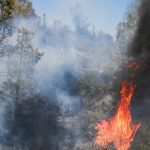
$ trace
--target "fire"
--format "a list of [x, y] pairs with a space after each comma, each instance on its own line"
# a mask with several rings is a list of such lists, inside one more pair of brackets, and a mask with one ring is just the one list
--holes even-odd
[[128, 150], [130, 147], [132, 141], [133, 141], [136, 131], [140, 128], [140, 124], [133, 125], [132, 123], [132, 119], [130, 111], [130, 105], [132, 96], [135, 90], [135, 85], [131, 82], [123, 81], [122, 84], [121, 93], [120, 91], [121, 96], [121, 100], [118, 105], [118, 109], [115, 115], [108, 120], [103, 120], [99, 123], [96, 125], [96, 129], [98, 132], [95, 141], [96, 144], [101, 146], [105, 148], [107, 148], [109, 144], [114, 144], [115, 148], [118, 150]]
[[132, 68], [139, 69], [140, 68], [140, 64], [136, 61], [131, 61], [133, 62], [129, 62], [127, 65], [127, 68]]

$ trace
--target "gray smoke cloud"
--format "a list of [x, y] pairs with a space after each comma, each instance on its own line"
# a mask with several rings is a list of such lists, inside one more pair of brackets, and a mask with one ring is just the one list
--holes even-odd
[[139, 71], [138, 70], [137, 75], [134, 81], [137, 86], [137, 90], [135, 94], [134, 106], [135, 105], [137, 104], [138, 107], [140, 107], [141, 111], [139, 111], [139, 115], [142, 117], [147, 116], [147, 115], [149, 112], [149, 106], [150, 108], [149, 101], [149, 96], [150, 84], [149, 86], [150, 78], [150, 37], [150, 31], [149, 27], [150, 23], [149, 21], [150, 17], [150, 3], [148, 0], [144, 0], [141, 2], [141, 6], [140, 6], [138, 11], [139, 19], [137, 32], [136, 32], [134, 40], [129, 50], [129, 56], [130, 54], [132, 58], [140, 63], [141, 67]]
[[[149, 21], [150, 17], [150, 2], [147, 0], [142, 0], [137, 2], [137, 7], [138, 5], [137, 12], [138, 17], [137, 24], [137, 28], [133, 37], [132, 41], [128, 47], [127, 52], [127, 56], [129, 59], [129, 63], [133, 62], [134, 61], [138, 63], [140, 67], [139, 69], [131, 68], [128, 69], [124, 67], [123, 68], [117, 75], [117, 82], [115, 79], [115, 85], [117, 85], [116, 91], [118, 91], [120, 87], [122, 80], [132, 80], [135, 85], [136, 85], [136, 89], [135, 93], [133, 97], [132, 106], [132, 110], [134, 114], [135, 118], [140, 118], [141, 120], [146, 119], [148, 119], [149, 109], [150, 105], [149, 104], [149, 94], [150, 84], [149, 86], [150, 78], [150, 67], [149, 69], [150, 63], [150, 36], [150, 31], [149, 27], [150, 23]], [[130, 76], [131, 74], [135, 74], [135, 77]], [[123, 64], [124, 66], [127, 64]]]
[[[102, 32], [98, 32], [96, 36], [96, 31], [83, 33], [79, 34], [57, 21], [53, 25], [49, 27], [41, 25], [38, 20], [31, 19], [30, 20], [20, 19], [14, 21], [15, 30], [12, 36], [8, 40], [8, 44], [12, 46], [16, 45], [17, 40], [18, 29], [25, 28], [32, 34], [32, 46], [40, 51], [43, 55], [35, 68], [34, 77], [36, 80], [37, 92], [28, 99], [18, 101], [15, 99], [9, 99], [9, 96], [4, 97], [3, 94], [1, 100], [3, 100], [0, 109], [0, 141], [2, 145], [2, 149], [6, 149], [13, 148], [18, 150], [22, 149], [37, 150], [35, 149], [48, 150], [60, 150], [72, 148], [77, 149], [82, 142], [82, 132], [81, 126], [76, 122], [82, 122], [82, 116], [85, 109], [83, 102], [82, 92], [80, 94], [80, 80], [83, 79], [86, 73], [94, 74], [95, 73], [104, 76], [105, 72], [111, 72], [111, 76], [118, 66], [118, 60], [112, 58], [112, 53], [116, 50], [116, 46], [111, 36]], [[111, 79], [111, 77], [104, 77], [106, 81]], [[103, 99], [109, 106], [111, 102]], [[8, 52], [12, 51], [8, 46]], [[99, 103], [100, 107], [103, 102]], [[10, 55], [9, 57], [13, 59]], [[97, 38], [93, 39], [97, 36]]]

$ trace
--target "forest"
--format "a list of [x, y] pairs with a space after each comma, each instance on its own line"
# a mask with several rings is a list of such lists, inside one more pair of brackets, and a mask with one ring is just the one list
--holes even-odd
[[[101, 120], [105, 118], [109, 118], [116, 111], [118, 100], [120, 99], [119, 94], [121, 82], [127, 72], [124, 71], [124, 65], [134, 58], [128, 52], [136, 36], [139, 24], [138, 8], [131, 9], [127, 14], [124, 20], [117, 25], [115, 37], [98, 29], [89, 21], [80, 4], [76, 4], [71, 15], [74, 27], [72, 28], [64, 24], [59, 20], [54, 21], [51, 25], [47, 25], [45, 18], [45, 14], [43, 14], [43, 18], [39, 17], [30, 0], [0, 0], [0, 150], [92, 150], [102, 150], [105, 149], [95, 144], [94, 140], [96, 135], [95, 125]], [[149, 129], [150, 125], [148, 114], [149, 110], [149, 101], [143, 99], [143, 103], [138, 100], [138, 105], [135, 101], [136, 97], [146, 99], [147, 97], [143, 97], [137, 94], [133, 98], [132, 108], [131, 112], [133, 117], [134, 122], [141, 122], [141, 127], [136, 134], [131, 146], [131, 150], [149, 150], [150, 144], [150, 133]], [[108, 148], [110, 150], [116, 150], [112, 143]], [[142, 44], [147, 48], [149, 44]]]

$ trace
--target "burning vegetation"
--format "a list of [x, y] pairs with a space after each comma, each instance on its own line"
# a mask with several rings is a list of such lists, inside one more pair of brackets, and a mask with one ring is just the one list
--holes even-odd
[[130, 147], [131, 143], [133, 140], [136, 132], [140, 126], [140, 124], [134, 125], [132, 123], [132, 119], [130, 110], [131, 100], [133, 94], [135, 90], [135, 85], [133, 85], [132, 81], [128, 82], [127, 81], [123, 81], [122, 84], [121, 93], [120, 91], [121, 97], [121, 99], [119, 103], [118, 104], [118, 108], [116, 114], [108, 120], [103, 120], [99, 123], [96, 126], [96, 130], [98, 130], [98, 132], [96, 138], [95, 143], [105, 148], [107, 148], [109, 144], [111, 144], [113, 143], [116, 149], [119, 150], [128, 150]]
[[[131, 148], [136, 149], [144, 149], [148, 150], [150, 146], [143, 145], [135, 146], [131, 146], [131, 143], [134, 139], [135, 134], [139, 128], [146, 128], [146, 126], [149, 126], [149, 120], [145, 112], [149, 112], [149, 93], [150, 85], [149, 87], [150, 75], [150, 67], [149, 69], [150, 61], [150, 49], [149, 45], [150, 37], [149, 27], [150, 23], [149, 24], [150, 15], [149, 17], [150, 11], [150, 1], [146, 0], [140, 1], [140, 6], [137, 12], [139, 17], [137, 24], [137, 28], [135, 34], [132, 38], [132, 41], [129, 46], [127, 54], [128, 56], [127, 61], [130, 61], [126, 66], [126, 68], [122, 67], [123, 68], [120, 72], [120, 76], [118, 73], [117, 81], [115, 81], [115, 85], [119, 88], [122, 81], [122, 86], [120, 94], [121, 96], [121, 100], [118, 104], [117, 111], [114, 116], [107, 120], [103, 120], [96, 125], [97, 134], [96, 135], [95, 143], [99, 145], [104, 148], [108, 148], [109, 144], [113, 144], [117, 150], [127, 150]], [[132, 124], [131, 109], [132, 108], [132, 113], [134, 117], [139, 119], [145, 124], [143, 125], [138, 124], [134, 125]], [[146, 139], [148, 135], [143, 135], [143, 129], [139, 129], [139, 135], [138, 133], [136, 144], [140, 138], [138, 136], [144, 136]], [[131, 108], [131, 98], [133, 98], [133, 102]], [[123, 81], [124, 79], [130, 80], [132, 81]], [[136, 92], [134, 94], [135, 89], [136, 84]], [[132, 96], [134, 95], [134, 99]], [[144, 121], [148, 121], [147, 123]]]
[[149, 150], [150, 146], [149, 142], [150, 136], [149, 128], [150, 128], [149, 112], [150, 104], [149, 100], [150, 94], [150, 41], [150, 0], [141, 0], [139, 5], [136, 11], [130, 12], [125, 21], [120, 23], [117, 27], [117, 38], [115, 39], [110, 35], [95, 29], [90, 24], [78, 3], [73, 10], [72, 15], [74, 26], [74, 30], [66, 25], [63, 25], [59, 20], [54, 22], [52, 26], [47, 26], [46, 21], [46, 14], [43, 22], [34, 9], [30, 0], [0, 0], [0, 78], [0, 150], [97, 150], [105, 149], [128, 150]]

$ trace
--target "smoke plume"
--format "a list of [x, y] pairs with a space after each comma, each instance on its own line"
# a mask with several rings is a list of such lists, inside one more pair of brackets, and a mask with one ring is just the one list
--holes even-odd
[[[146, 117], [148, 119], [150, 104], [149, 98], [150, 98], [150, 71], [150, 27], [150, 1], [148, 0], [141, 0], [140, 3], [139, 7], [137, 10], [138, 20], [137, 29], [134, 36], [133, 40], [129, 46], [127, 55], [128, 55], [128, 63], [135, 62], [139, 65], [139, 68], [128, 68], [128, 69], [124, 66], [127, 64], [123, 64], [123, 69], [119, 74], [117, 78], [118, 81], [118, 78], [120, 82], [114, 82], [119, 86], [122, 80], [132, 80], [136, 86], [136, 91], [133, 97], [133, 106], [132, 104], [133, 109], [132, 110], [136, 117], [136, 118], [140, 118], [142, 119]], [[119, 87], [118, 89], [117, 87], [117, 92], [119, 89]], [[119, 78], [120, 75], [120, 80]]]

